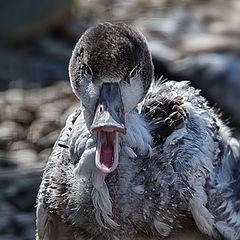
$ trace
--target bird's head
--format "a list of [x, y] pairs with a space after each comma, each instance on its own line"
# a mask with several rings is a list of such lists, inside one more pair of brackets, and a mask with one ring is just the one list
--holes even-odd
[[125, 126], [126, 115], [135, 109], [138, 103], [143, 99], [149, 88], [153, 77], [153, 66], [150, 53], [148, 49], [146, 41], [142, 34], [125, 24], [118, 24], [104, 23], [91, 28], [85, 32], [76, 45], [71, 58], [69, 68], [70, 79], [73, 90], [76, 95], [80, 100], [84, 109], [88, 111], [92, 117], [92, 122], [89, 130], [98, 134], [97, 146], [95, 163], [98, 169], [104, 173], [110, 173], [117, 167], [119, 147], [118, 140], [118, 134], [125, 134], [127, 130]]

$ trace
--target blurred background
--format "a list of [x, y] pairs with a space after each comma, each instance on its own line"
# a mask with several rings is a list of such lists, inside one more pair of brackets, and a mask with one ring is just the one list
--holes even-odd
[[68, 62], [75, 44], [83, 32], [90, 26], [102, 21], [121, 22], [126, 22], [133, 25], [145, 34], [152, 52], [155, 69], [155, 76], [176, 80], [189, 80], [193, 86], [202, 89], [202, 93], [233, 130], [233, 134], [239, 139], [240, 118], [240, 0], [234, 0], [61, 0], [44, 0], [40, 1], [28, 0], [0, 0], [0, 214], [0, 239], [7, 240], [27, 240], [34, 239], [35, 227], [35, 201], [43, 168], [51, 151], [52, 146], [65, 122], [67, 117], [77, 105], [77, 101], [71, 91], [68, 78]]

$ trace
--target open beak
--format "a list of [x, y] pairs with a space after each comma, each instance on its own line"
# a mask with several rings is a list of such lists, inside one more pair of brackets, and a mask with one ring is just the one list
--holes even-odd
[[92, 132], [98, 132], [98, 136], [96, 152], [95, 163], [97, 167], [101, 172], [105, 173], [109, 173], [115, 170], [118, 164], [118, 155], [119, 151], [118, 136], [119, 133], [124, 134], [126, 133], [125, 124], [125, 120], [123, 104], [122, 100], [121, 95], [120, 87], [118, 83], [103, 83], [95, 112], [94, 120], [90, 128]]

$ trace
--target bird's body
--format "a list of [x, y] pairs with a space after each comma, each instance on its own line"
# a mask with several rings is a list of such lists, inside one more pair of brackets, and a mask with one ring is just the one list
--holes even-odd
[[[114, 47], [118, 49], [118, 45], [107, 34], [121, 33], [117, 41], [124, 35], [132, 44], [142, 40], [144, 46], [132, 60], [128, 71], [122, 66], [121, 74], [114, 72], [114, 64], [110, 68], [111, 74], [106, 76], [107, 68], [102, 68], [105, 73], [95, 70], [96, 61], [84, 60], [92, 77], [95, 73], [96, 80], [86, 82], [80, 77], [81, 86], [77, 84], [75, 57], [78, 50], [74, 53], [70, 65], [70, 75], [74, 91], [83, 103], [68, 119], [55, 145], [46, 167], [38, 196], [37, 221], [37, 239], [42, 240], [68, 239], [85, 240], [141, 240], [170, 239], [187, 239], [188, 234], [198, 240], [210, 237], [219, 238], [224, 237], [231, 240], [240, 238], [239, 189], [239, 172], [236, 168], [240, 165], [238, 143], [231, 137], [227, 128], [218, 118], [214, 111], [208, 107], [205, 99], [199, 95], [199, 91], [195, 90], [185, 82], [164, 82], [156, 81], [151, 84], [152, 78], [151, 65], [143, 37], [124, 24], [103, 24], [98, 26], [110, 45], [114, 42]], [[79, 43], [85, 51], [91, 39], [85, 35]], [[130, 77], [122, 86], [118, 77], [124, 76], [130, 71]], [[131, 70], [139, 67], [140, 80]], [[111, 101], [115, 97], [120, 99], [120, 104]], [[138, 36], [131, 42], [131, 33]], [[110, 101], [115, 106], [114, 110], [108, 106]], [[106, 88], [111, 100], [105, 98]], [[108, 122], [103, 125], [101, 115]], [[85, 85], [85, 93], [81, 92]], [[137, 92], [132, 91], [132, 85]], [[119, 95], [118, 84], [121, 90]], [[95, 34], [90, 31], [88, 35]], [[124, 110], [120, 111], [123, 104]], [[138, 62], [141, 57], [143, 61]], [[103, 83], [98, 83], [102, 79]]]

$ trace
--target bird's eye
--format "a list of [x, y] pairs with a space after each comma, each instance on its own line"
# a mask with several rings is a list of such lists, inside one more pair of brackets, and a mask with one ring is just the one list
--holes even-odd
[[79, 53], [78, 53], [76, 57], [78, 62], [81, 62], [83, 58], [83, 49], [81, 49]]
[[130, 77], [132, 78], [136, 76], [137, 72], [137, 67], [138, 66], [134, 67], [130, 73]]
[[92, 71], [88, 64], [83, 63], [82, 66], [82, 68], [83, 74], [88, 75], [92, 75]]

